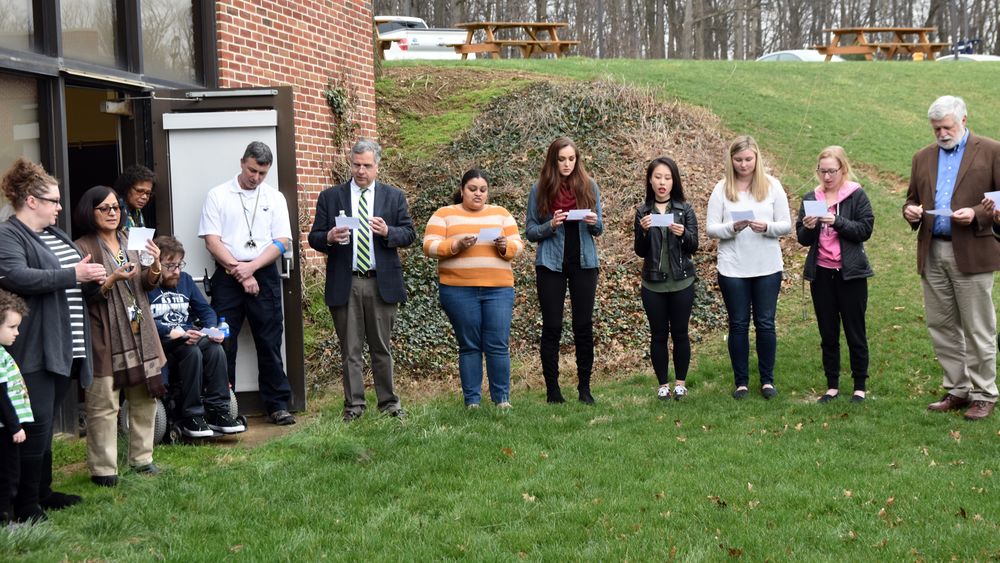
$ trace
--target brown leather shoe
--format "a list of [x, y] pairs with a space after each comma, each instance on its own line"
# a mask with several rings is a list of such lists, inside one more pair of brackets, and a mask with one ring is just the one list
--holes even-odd
[[995, 408], [995, 403], [981, 400], [976, 400], [971, 402], [971, 406], [965, 413], [964, 418], [968, 420], [980, 420], [989, 417]]
[[944, 396], [940, 401], [928, 405], [928, 410], [939, 412], [961, 409], [969, 405], [971, 401], [967, 398], [961, 398], [949, 393]]

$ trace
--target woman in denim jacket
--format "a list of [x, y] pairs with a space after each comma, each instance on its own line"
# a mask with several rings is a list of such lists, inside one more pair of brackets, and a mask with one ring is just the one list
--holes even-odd
[[[536, 283], [543, 324], [540, 345], [540, 352], [548, 403], [565, 403], [558, 382], [559, 343], [561, 338], [565, 295], [568, 286], [570, 294], [580, 402], [593, 405], [590, 383], [593, 363], [593, 316], [598, 274], [598, 262], [595, 238], [603, 232], [599, 187], [586, 171], [576, 146], [569, 138], [559, 137], [549, 146], [539, 179], [531, 188], [527, 207], [526, 236], [528, 240], [537, 243], [536, 264]], [[572, 210], [584, 211], [572, 214]]]
[[[648, 164], [646, 175], [645, 203], [636, 210], [634, 226], [634, 251], [643, 260], [641, 297], [650, 327], [650, 355], [659, 386], [657, 397], [662, 400], [673, 398], [680, 400], [687, 395], [686, 378], [690, 361], [691, 351], [688, 329], [694, 298], [695, 268], [690, 256], [698, 249], [698, 225], [692, 206], [686, 202], [677, 163], [668, 157], [659, 157]], [[668, 334], [673, 341], [675, 385], [672, 395], [669, 383], [669, 367]], [[654, 215], [670, 215], [670, 226], [653, 226]]]

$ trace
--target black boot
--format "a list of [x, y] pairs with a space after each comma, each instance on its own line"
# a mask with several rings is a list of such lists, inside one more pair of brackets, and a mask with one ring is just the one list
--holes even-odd
[[553, 378], [545, 378], [546, 390], [546, 399], [547, 403], [565, 403], [565, 400], [561, 392], [557, 377]]
[[587, 405], [593, 405], [595, 401], [591, 393], [590, 386], [590, 379], [588, 375], [586, 378], [581, 378], [578, 385], [579, 401], [580, 402]]
[[45, 510], [58, 510], [72, 506], [82, 501], [82, 497], [78, 495], [68, 494], [53, 491], [51, 488], [52, 478], [52, 453], [50, 448], [44, 452], [39, 481], [39, 505]]
[[42, 457], [28, 457], [22, 456], [20, 465], [21, 473], [17, 493], [14, 499], [14, 519], [18, 522], [41, 522], [47, 520], [47, 516], [39, 503], [39, 487], [41, 475]]

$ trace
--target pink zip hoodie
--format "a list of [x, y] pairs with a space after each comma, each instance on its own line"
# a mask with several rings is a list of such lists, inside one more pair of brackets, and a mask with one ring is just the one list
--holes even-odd
[[[840, 269], [842, 265], [841, 249], [838, 232], [830, 225], [821, 225], [819, 236], [816, 262], [818, 266], [830, 269]], [[837, 194], [835, 203], [828, 207], [828, 211], [834, 214], [839, 214], [839, 204], [861, 187], [859, 183], [848, 181], [842, 185]], [[817, 201], [826, 201], [826, 196], [822, 186], [816, 186], [815, 195]]]

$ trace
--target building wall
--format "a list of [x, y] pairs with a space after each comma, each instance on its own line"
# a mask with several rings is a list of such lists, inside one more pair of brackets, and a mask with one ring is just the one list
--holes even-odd
[[[300, 227], [307, 232], [312, 222], [317, 194], [331, 183], [330, 169], [334, 166], [343, 171], [344, 148], [332, 146], [333, 119], [323, 93], [332, 77], [351, 87], [358, 96], [353, 119], [358, 125], [358, 135], [376, 137], [372, 29], [372, 14], [368, 0], [218, 0], [216, 9], [219, 68], [219, 86], [225, 88], [268, 86], [293, 86], [295, 93], [295, 118]], [[308, 248], [303, 237], [302, 249]], [[309, 251], [304, 256], [316, 257]]]

